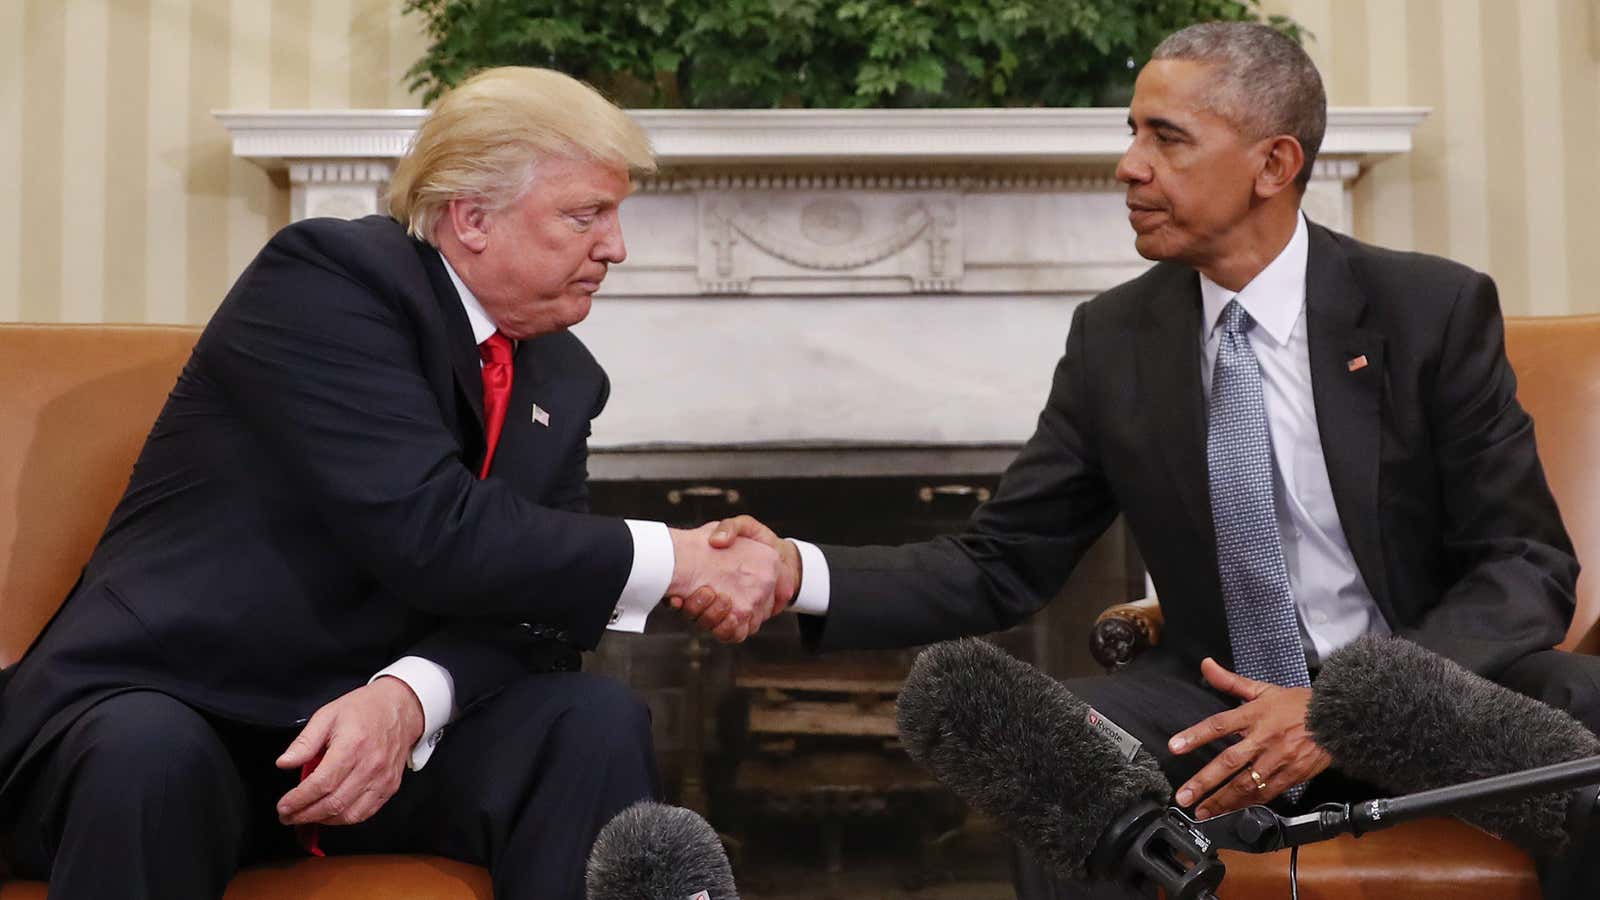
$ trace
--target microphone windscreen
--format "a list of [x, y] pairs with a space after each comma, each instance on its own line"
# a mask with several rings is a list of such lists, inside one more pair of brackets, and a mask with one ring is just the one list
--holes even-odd
[[910, 756], [970, 805], [998, 821], [1005, 832], [1061, 877], [1084, 878], [1087, 861], [1103, 831], [1117, 816], [1143, 798], [1165, 803], [1173, 792], [1153, 757], [1140, 748], [1131, 761], [1115, 742], [1088, 724], [1089, 707], [1053, 678], [984, 641], [969, 638], [930, 646], [919, 654], [897, 700], [899, 732]]
[[[1414, 793], [1600, 754], [1600, 740], [1570, 715], [1487, 680], [1408, 640], [1368, 635], [1330, 654], [1315, 682], [1306, 721], [1314, 740], [1332, 755], [1334, 768], [1393, 793]], [[1559, 854], [1569, 841], [1565, 827], [1568, 795], [1563, 792], [1492, 804], [1459, 815], [1462, 819], [1538, 854]]]
[[738, 900], [731, 867], [720, 839], [708, 822], [691, 810], [643, 800], [617, 814], [600, 832], [591, 849], [586, 872], [587, 900]]

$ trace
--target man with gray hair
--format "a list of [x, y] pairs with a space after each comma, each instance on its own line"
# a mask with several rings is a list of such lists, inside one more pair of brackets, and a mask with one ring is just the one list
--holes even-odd
[[219, 898], [240, 863], [286, 852], [431, 852], [490, 867], [496, 897], [579, 900], [588, 846], [612, 814], [659, 792], [647, 710], [621, 684], [579, 672], [579, 650], [594, 648], [607, 628], [637, 631], [663, 596], [709, 585], [728, 614], [717, 636], [738, 641], [768, 615], [779, 577], [776, 553], [754, 542], [714, 551], [703, 535], [588, 514], [586, 438], [609, 393], [605, 373], [568, 328], [584, 319], [609, 267], [626, 257], [618, 213], [635, 173], [654, 170], [641, 128], [589, 87], [548, 69], [510, 68], [481, 72], [441, 99], [394, 173], [390, 217], [297, 222], [277, 234], [244, 272], [207, 326], [147, 440], [128, 487], [77, 586], [42, 635], [6, 677], [0, 726], [0, 833], [14, 874], [49, 880], [52, 898]]
[[[1324, 131], [1326, 102], [1316, 67], [1297, 44], [1265, 25], [1210, 22], [1165, 39], [1138, 76], [1128, 118], [1132, 142], [1117, 166], [1138, 251], [1156, 266], [1077, 308], [1038, 429], [962, 534], [895, 548], [820, 547], [780, 539], [749, 517], [727, 521], [712, 539], [757, 538], [779, 550], [799, 590], [806, 639], [820, 650], [899, 646], [996, 631], [1026, 618], [1054, 596], [1079, 558], [1118, 514], [1125, 516], [1162, 600], [1162, 642], [1115, 676], [1072, 680], [1067, 687], [1145, 743], [1177, 788], [1176, 800], [1202, 818], [1265, 801], [1306, 809], [1319, 795], [1354, 799], [1304, 725], [1319, 662], [1361, 634], [1396, 633], [1480, 673], [1570, 711], [1592, 729], [1600, 728], [1595, 658], [1555, 652], [1573, 612], [1577, 561], [1536, 455], [1530, 419], [1516, 401], [1495, 286], [1487, 276], [1443, 259], [1371, 247], [1309, 222], [1299, 208]], [[1024, 864], [1018, 890], [1025, 897], [1080, 895]], [[674, 601], [707, 626], [720, 621], [696, 596]], [[1549, 896], [1567, 896], [1562, 876], [1544, 872]]]

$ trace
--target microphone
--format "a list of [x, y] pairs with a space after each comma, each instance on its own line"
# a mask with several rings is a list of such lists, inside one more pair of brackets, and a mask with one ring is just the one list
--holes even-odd
[[[1581, 828], [1595, 805], [1596, 761], [1583, 759], [1600, 753], [1600, 740], [1570, 715], [1494, 683], [1408, 640], [1366, 635], [1328, 656], [1314, 684], [1306, 722], [1314, 740], [1331, 754], [1339, 770], [1388, 791], [1423, 791], [1414, 797], [1431, 804], [1426, 813], [1450, 812], [1537, 855], [1562, 853], [1570, 839], [1569, 829]], [[1408, 809], [1404, 797], [1386, 801], [1379, 814], [1393, 822], [1422, 813]], [[1497, 789], [1468, 792], [1472, 781]], [[1586, 784], [1592, 786], [1561, 793], [1564, 789]]]
[[719, 836], [707, 821], [691, 810], [643, 800], [621, 811], [601, 830], [592, 847], [586, 870], [587, 900], [739, 900], [729, 862]]
[[909, 755], [967, 803], [998, 821], [1005, 831], [1060, 877], [1116, 879], [1160, 886], [1171, 899], [1209, 897], [1224, 873], [1209, 840], [1166, 807], [1172, 790], [1153, 757], [1054, 679], [987, 642], [969, 638], [929, 646], [918, 655], [897, 699], [898, 728]]

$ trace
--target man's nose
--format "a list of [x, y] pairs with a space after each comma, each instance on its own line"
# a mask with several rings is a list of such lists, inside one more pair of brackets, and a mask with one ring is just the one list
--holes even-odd
[[599, 261], [610, 263], [622, 263], [626, 257], [626, 249], [620, 220], [615, 217], [611, 217], [595, 246], [593, 258]]
[[1144, 159], [1137, 141], [1134, 141], [1119, 159], [1115, 172], [1116, 181], [1126, 184], [1130, 184], [1147, 182], [1150, 178], [1150, 167]]

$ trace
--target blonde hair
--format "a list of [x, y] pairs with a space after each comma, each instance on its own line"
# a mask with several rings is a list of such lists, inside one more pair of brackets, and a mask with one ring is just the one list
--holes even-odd
[[591, 87], [564, 74], [539, 67], [502, 67], [482, 70], [442, 96], [415, 135], [405, 156], [399, 160], [388, 189], [389, 213], [416, 238], [432, 243], [434, 228], [449, 201], [462, 196], [483, 199], [492, 210], [506, 207], [520, 198], [530, 185], [538, 160], [551, 157], [586, 158], [628, 167], [631, 173], [654, 173], [655, 164], [648, 138], [640, 126]]

